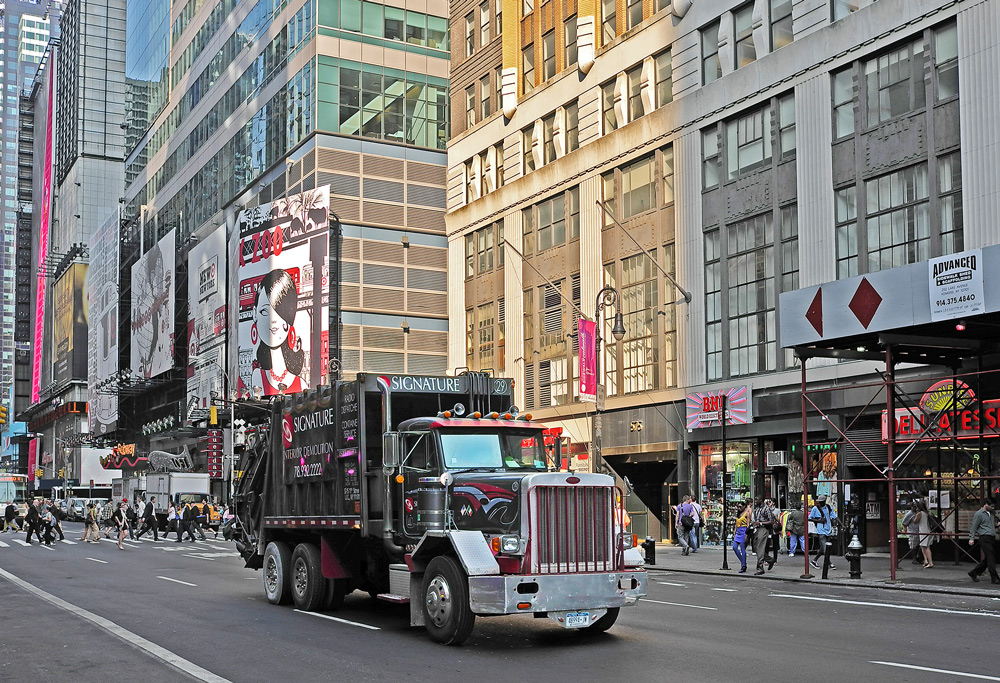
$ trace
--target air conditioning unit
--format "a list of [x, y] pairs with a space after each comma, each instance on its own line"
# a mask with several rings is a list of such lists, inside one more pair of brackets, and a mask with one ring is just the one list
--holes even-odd
[[767, 451], [765, 460], [767, 468], [778, 467], [787, 467], [789, 459], [787, 451]]

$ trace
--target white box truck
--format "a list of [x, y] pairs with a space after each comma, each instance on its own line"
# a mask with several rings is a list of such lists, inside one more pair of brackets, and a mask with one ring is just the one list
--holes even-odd
[[155, 497], [154, 510], [158, 520], [160, 529], [165, 530], [167, 526], [167, 514], [169, 503], [173, 502], [177, 506], [186, 503], [194, 503], [201, 505], [203, 499], [207, 499], [212, 503], [212, 496], [210, 492], [210, 481], [208, 473], [168, 472], [170, 473], [146, 473], [146, 498]]

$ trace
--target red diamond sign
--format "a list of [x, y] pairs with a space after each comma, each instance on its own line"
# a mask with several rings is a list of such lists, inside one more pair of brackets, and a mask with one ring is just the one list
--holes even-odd
[[883, 299], [866, 278], [863, 277], [849, 305], [850, 309], [861, 323], [866, 330], [868, 328]]
[[822, 288], [819, 288], [805, 315], [806, 319], [821, 337], [823, 336], [823, 321], [822, 298]]

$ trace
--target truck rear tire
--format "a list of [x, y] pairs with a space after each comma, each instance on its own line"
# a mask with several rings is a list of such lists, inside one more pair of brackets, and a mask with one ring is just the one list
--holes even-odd
[[608, 608], [606, 614], [604, 615], [594, 623], [584, 629], [591, 633], [599, 633], [604, 632], [611, 628], [615, 623], [619, 615], [621, 608], [618, 607], [614, 608]]
[[311, 612], [318, 611], [325, 601], [327, 580], [322, 575], [320, 550], [316, 546], [309, 543], [300, 543], [292, 553], [290, 578], [292, 599], [295, 605], [299, 610]]
[[325, 611], [334, 611], [339, 610], [343, 603], [348, 590], [349, 579], [326, 579], [326, 591], [323, 609]]
[[269, 542], [265, 551], [263, 565], [263, 584], [266, 597], [271, 604], [287, 604], [291, 599], [291, 589], [290, 580], [292, 552], [285, 542]]
[[423, 606], [426, 629], [431, 639], [444, 644], [455, 645], [463, 643], [471, 634], [475, 621], [475, 616], [470, 607], [467, 577], [459, 564], [454, 558], [447, 556], [440, 556], [431, 560], [426, 569], [423, 586]]

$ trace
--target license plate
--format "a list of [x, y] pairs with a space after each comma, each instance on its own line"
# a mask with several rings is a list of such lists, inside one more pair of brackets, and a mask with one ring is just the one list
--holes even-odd
[[566, 614], [564, 623], [566, 628], [578, 628], [590, 626], [590, 617], [589, 612], [577, 612], [575, 613], [570, 613]]

